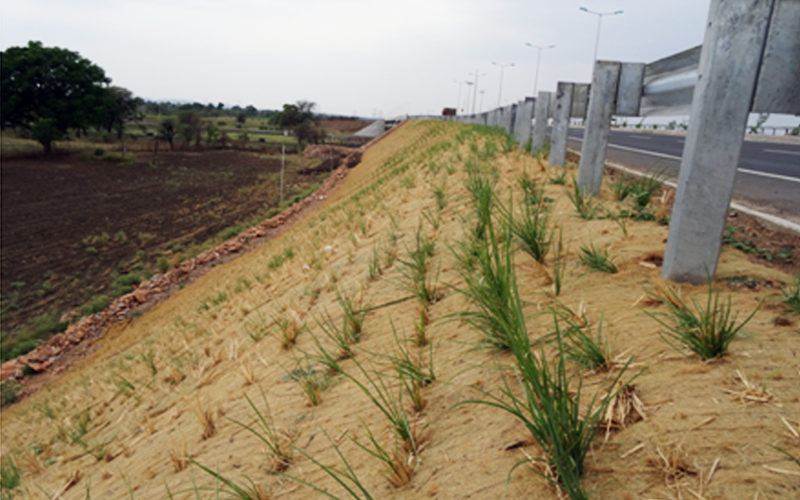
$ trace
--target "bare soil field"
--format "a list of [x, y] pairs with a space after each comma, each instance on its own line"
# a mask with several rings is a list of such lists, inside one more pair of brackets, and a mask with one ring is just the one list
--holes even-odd
[[[515, 400], [533, 413], [544, 409], [543, 393], [526, 393], [517, 352], [490, 343], [499, 326], [471, 322], [482, 306], [468, 293], [490, 279], [491, 273], [477, 270], [483, 243], [502, 245], [502, 262], [515, 274], [523, 352], [549, 371], [562, 366], [568, 382], [550, 396], [573, 404], [577, 424], [584, 421], [596, 401], [628, 384], [601, 414], [600, 432], [588, 441], [579, 483], [590, 499], [788, 499], [800, 495], [800, 466], [775, 448], [800, 457], [800, 375], [798, 318], [781, 303], [794, 277], [730, 246], [724, 247], [713, 286], [740, 322], [753, 315], [724, 355], [705, 361], [668, 337], [653, 315], [671, 325], [669, 297], [705, 305], [709, 287], [668, 283], [658, 277], [668, 228], [657, 221], [669, 213], [670, 191], [658, 192], [648, 207], [656, 220], [616, 220], [605, 213], [620, 214], [632, 205], [614, 200], [607, 178], [593, 218], [581, 218], [572, 200], [574, 168], [546, 168], [546, 162], [520, 153], [497, 131], [442, 122], [409, 122], [367, 150], [341, 186], [315, 210], [251, 252], [212, 269], [140, 317], [112, 327], [74, 367], [27, 398], [0, 412], [0, 452], [8, 493], [16, 498], [111, 499], [397, 499], [564, 499], [564, 480], [546, 464], [554, 458], [518, 416], [478, 401], [508, 404]], [[537, 260], [503, 229], [504, 209], [523, 222], [531, 205], [546, 209], [555, 240]], [[607, 363], [590, 368], [558, 347], [569, 327], [596, 340]], [[491, 186], [498, 204], [493, 216], [496, 233], [480, 225], [475, 195], [476, 175]], [[617, 272], [603, 272], [587, 267], [583, 258], [589, 246], [607, 252]]]
[[[161, 257], [171, 265], [185, 255], [183, 251], [255, 216], [262, 216], [279, 202], [280, 157], [240, 151], [219, 150], [202, 152], [161, 152], [154, 163], [151, 154], [140, 152], [134, 162], [110, 161], [80, 153], [64, 153], [48, 158], [37, 155], [7, 159], [2, 162], [2, 262], [3, 330], [8, 331], [42, 313], [54, 310], [64, 312], [81, 305], [93, 297], [110, 293], [113, 278], [136, 269], [157, 270], [156, 261]], [[315, 166], [320, 162], [291, 154], [287, 162], [286, 199], [308, 189], [326, 174], [312, 171], [301, 175], [300, 170]]]
[[350, 118], [351, 119], [341, 118], [330, 118], [322, 120], [318, 123], [319, 127], [331, 133], [352, 133], [362, 129], [371, 124], [373, 122]]

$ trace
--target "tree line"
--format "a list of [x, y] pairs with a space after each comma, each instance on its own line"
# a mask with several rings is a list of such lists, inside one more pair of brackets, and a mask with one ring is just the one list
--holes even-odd
[[130, 90], [112, 84], [104, 70], [76, 52], [56, 47], [44, 47], [41, 42], [31, 41], [24, 47], [11, 47], [0, 53], [0, 126], [21, 131], [40, 143], [46, 153], [51, 153], [53, 142], [66, 139], [70, 132], [77, 136], [84, 135], [91, 129], [113, 133], [121, 140], [127, 123], [141, 122], [145, 115], [165, 115], [157, 124], [158, 136], [173, 146], [175, 138], [199, 145], [204, 133], [206, 142], [212, 143], [224, 140], [225, 134], [206, 118], [234, 116], [238, 124], [244, 124], [248, 118], [264, 118], [269, 123], [281, 128], [291, 130], [301, 143], [322, 141], [326, 134], [316, 125], [321, 116], [314, 113], [315, 103], [303, 100], [293, 104], [285, 104], [282, 110], [259, 110], [253, 105], [227, 107], [222, 103], [212, 104], [146, 101], [133, 95]]

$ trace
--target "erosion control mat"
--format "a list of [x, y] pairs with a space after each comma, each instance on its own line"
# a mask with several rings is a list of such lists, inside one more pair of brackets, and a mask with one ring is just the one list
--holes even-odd
[[[551, 183], [564, 172], [518, 152], [501, 134], [482, 128], [435, 122], [410, 122], [370, 148], [325, 206], [253, 252], [218, 267], [128, 325], [117, 327], [98, 341], [97, 350], [56, 381], [1, 413], [3, 470], [20, 475], [14, 498], [217, 498], [217, 490], [243, 489], [238, 498], [322, 498], [322, 494], [286, 476], [294, 477], [343, 499], [352, 497], [318, 465], [354, 475], [371, 498], [559, 498], [564, 493], [543, 477], [558, 473], [541, 465], [545, 454], [519, 419], [492, 406], [460, 403], [473, 400], [510, 402], [501, 389], [525, 401], [515, 375], [516, 357], [486, 344], [488, 330], [475, 329], [460, 312], [479, 310], [463, 293], [466, 278], [456, 255], [478, 262], [485, 247], [464, 245], [478, 230], [467, 172], [489, 180], [502, 206], [512, 205], [518, 219], [527, 201], [548, 207], [555, 241], [540, 264], [514, 243], [512, 257], [527, 334], [540, 361], [556, 363], [555, 319], [595, 336], [600, 323], [609, 369], [582, 370], [573, 360], [566, 361], [566, 372], [578, 374], [558, 397], [581, 395], [579, 415], [585, 414], [595, 393], [604, 394], [627, 362], [621, 381], [636, 380], [615, 399], [586, 455], [580, 485], [593, 498], [785, 499], [800, 496], [800, 467], [775, 447], [800, 456], [800, 400], [799, 321], [779, 304], [793, 277], [750, 261], [745, 253], [725, 247], [713, 286], [741, 321], [762, 304], [725, 356], [705, 362], [674, 341], [677, 349], [663, 341], [664, 328], [647, 313], [667, 313], [668, 307], [648, 293], [706, 304], [708, 286], [666, 284], [658, 276], [668, 229], [656, 221], [617, 220], [604, 215], [622, 210], [605, 187], [595, 219], [582, 220], [569, 196], [575, 171], [567, 168], [563, 185]], [[595, 272], [581, 263], [582, 246], [607, 252], [618, 273]], [[507, 242], [500, 209], [494, 209], [494, 241]], [[654, 219], [664, 217], [666, 199], [656, 195], [650, 206]], [[525, 172], [543, 192], [523, 191], [517, 179]], [[388, 417], [400, 415], [410, 439], [403, 439]], [[491, 230], [480, 241], [491, 243]]]

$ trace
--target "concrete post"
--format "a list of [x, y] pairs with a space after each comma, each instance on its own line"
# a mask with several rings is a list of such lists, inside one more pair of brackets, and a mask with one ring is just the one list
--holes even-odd
[[514, 105], [515, 109], [513, 125], [513, 135], [516, 143], [520, 141], [517, 135], [521, 125], [520, 124], [521, 113], [523, 102], [521, 101]]
[[715, 274], [728, 210], [732, 195], [748, 114], [752, 104], [772, 7], [775, 0], [712, 0], [692, 103], [691, 122], [686, 138], [662, 271], [662, 278], [679, 282], [702, 283]]
[[534, 103], [534, 100], [526, 99], [520, 106], [518, 109], [518, 126], [516, 130], [516, 135], [521, 150], [525, 146], [531, 135], [532, 115]]
[[518, 104], [511, 104], [505, 108], [505, 113], [506, 117], [505, 122], [506, 131], [508, 134], [513, 136], [515, 134], [516, 118], [518, 108]]
[[532, 147], [531, 151], [532, 155], [536, 155], [544, 146], [546, 138], [546, 129], [549, 116], [551, 92], [540, 91], [537, 97], [534, 116], [533, 132]]
[[606, 156], [606, 151], [612, 114], [616, 106], [616, 96], [621, 67], [621, 63], [608, 61], [596, 61], [590, 93], [588, 109], [577, 182], [581, 189], [594, 195], [599, 195], [601, 186]]
[[574, 87], [574, 83], [564, 82], [559, 82], [557, 86], [556, 97], [556, 107], [551, 135], [551, 144], [549, 160], [549, 166], [565, 166], [566, 159], [567, 139], [572, 103], [572, 96]]

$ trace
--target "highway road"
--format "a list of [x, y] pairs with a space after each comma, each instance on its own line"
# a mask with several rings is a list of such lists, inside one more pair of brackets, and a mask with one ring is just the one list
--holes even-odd
[[[734, 201], [757, 210], [800, 224], [800, 145], [766, 142], [744, 141], [740, 158], [734, 194]], [[611, 130], [606, 160], [641, 170], [665, 170], [669, 178], [677, 179], [685, 137], [678, 135], [618, 131]], [[568, 147], [580, 151], [584, 128], [569, 128]]]

